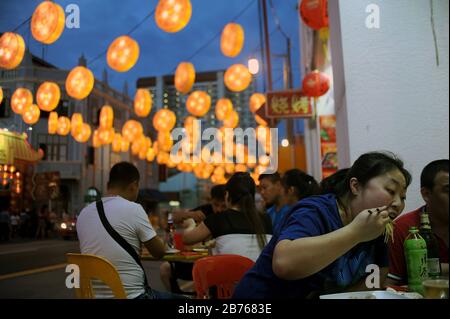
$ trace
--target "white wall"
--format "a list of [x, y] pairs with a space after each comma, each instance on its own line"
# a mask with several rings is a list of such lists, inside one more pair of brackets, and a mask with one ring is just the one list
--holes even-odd
[[[449, 2], [445, 0], [434, 0], [435, 23], [440, 59], [440, 66], [436, 65], [435, 51], [431, 23], [430, 2], [426, 0], [343, 0], [329, 2], [329, 9], [331, 29], [331, 46], [334, 76], [339, 157], [340, 167], [349, 166], [362, 153], [375, 150], [390, 150], [399, 155], [406, 163], [413, 176], [413, 183], [409, 189], [406, 210], [410, 210], [422, 204], [419, 192], [419, 182], [421, 169], [432, 160], [449, 157], [449, 7]], [[380, 29], [367, 29], [365, 22], [367, 16], [366, 7], [370, 4], [377, 4], [380, 9]]]

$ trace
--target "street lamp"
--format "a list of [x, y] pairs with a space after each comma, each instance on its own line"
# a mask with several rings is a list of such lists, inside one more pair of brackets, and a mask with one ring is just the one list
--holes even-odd
[[254, 58], [250, 59], [249, 58], [248, 65], [249, 72], [253, 75], [255, 75], [259, 73], [259, 68], [260, 70], [259, 63], [258, 59]]

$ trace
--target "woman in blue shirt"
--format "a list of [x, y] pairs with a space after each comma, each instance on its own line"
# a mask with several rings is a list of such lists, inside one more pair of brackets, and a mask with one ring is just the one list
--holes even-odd
[[[392, 154], [374, 152], [362, 155], [350, 169], [341, 171], [322, 183], [327, 194], [305, 198], [296, 204], [284, 219], [281, 226], [265, 248], [254, 266], [244, 277], [236, 288], [234, 298], [242, 299], [253, 298], [312, 298], [322, 294], [343, 291], [350, 288], [359, 290], [364, 289], [364, 280], [367, 275], [366, 267], [371, 264], [376, 264], [381, 268], [387, 267], [387, 248], [383, 241], [382, 235], [387, 224], [403, 211], [406, 191], [411, 181], [411, 177], [401, 161]], [[383, 274], [388, 272], [383, 269]]]

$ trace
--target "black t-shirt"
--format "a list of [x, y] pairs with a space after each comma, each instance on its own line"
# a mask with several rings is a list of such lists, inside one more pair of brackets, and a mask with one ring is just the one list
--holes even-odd
[[[235, 210], [229, 209], [225, 211], [218, 214], [212, 214], [207, 217], [204, 221], [205, 225], [207, 226], [211, 233], [213, 238], [218, 238], [216, 237], [232, 234], [254, 234], [253, 228], [250, 222], [247, 218], [244, 213], [239, 212]], [[270, 217], [266, 214], [259, 214], [266, 234], [271, 235], [272, 233], [272, 225]]]
[[211, 204], [207, 204], [203, 205], [191, 210], [192, 211], [200, 211], [207, 217], [214, 214], [214, 212], [213, 208]]

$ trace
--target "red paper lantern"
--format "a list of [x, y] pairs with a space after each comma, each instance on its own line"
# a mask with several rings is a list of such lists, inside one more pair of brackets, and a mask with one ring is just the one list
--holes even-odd
[[71, 130], [71, 121], [68, 117], [62, 116], [58, 118], [57, 134], [63, 136], [65, 136], [69, 134]]
[[0, 68], [13, 69], [17, 67], [22, 61], [24, 56], [25, 48], [25, 44], [23, 38], [18, 34], [11, 32], [5, 32], [0, 38]]
[[175, 82], [175, 86], [178, 91], [183, 94], [187, 94], [192, 88], [195, 82], [196, 73], [195, 72], [195, 68], [193, 64], [187, 62], [183, 62], [178, 65], [178, 66], [176, 70], [174, 82]]
[[192, 6], [190, 0], [160, 0], [157, 6], [155, 14], [155, 20], [158, 27], [162, 30], [169, 33], [174, 33], [179, 31], [186, 27], [189, 22], [191, 18], [192, 12]]
[[126, 72], [132, 68], [136, 63], [139, 57], [140, 49], [138, 44], [135, 40], [130, 37], [125, 35], [126, 36], [121, 36], [115, 39], [109, 47], [107, 54], [107, 62], [110, 67], [115, 70], [119, 72]]
[[66, 91], [68, 95], [75, 99], [81, 100], [87, 97], [91, 92], [94, 86], [95, 80], [93, 74], [90, 70], [85, 67], [81, 66], [77, 66], [71, 70], [66, 79], [65, 87], [66, 85]]
[[83, 121], [82, 114], [80, 113], [73, 113], [71, 120], [71, 134], [74, 138], [77, 135], [79, 135], [83, 127]]
[[150, 113], [152, 106], [152, 96], [149, 90], [145, 89], [138, 89], [136, 92], [134, 100], [134, 110], [137, 116], [142, 117], [147, 117]]
[[40, 117], [40, 110], [38, 106], [34, 104], [31, 104], [24, 108], [22, 115], [22, 118], [24, 122], [31, 125], [37, 123]]
[[189, 113], [195, 116], [200, 117], [201, 117], [207, 114], [211, 106], [211, 97], [206, 92], [202, 91], [196, 91], [192, 93], [191, 93], [186, 102], [186, 106]]
[[38, 5], [34, 12], [32, 16], [31, 27], [31, 31], [33, 36], [36, 40], [45, 44], [51, 44], [55, 42], [61, 35], [64, 29], [65, 25], [65, 14], [63, 8], [59, 5], [50, 1], [44, 1]]
[[111, 144], [114, 138], [115, 134], [115, 132], [113, 128], [99, 128], [98, 131], [98, 138], [100, 142], [104, 145], [106, 145]]
[[307, 96], [316, 98], [322, 96], [327, 93], [330, 87], [330, 78], [324, 72], [314, 71], [305, 76], [303, 80], [303, 91]]
[[156, 153], [154, 149], [152, 148], [150, 148], [147, 150], [146, 159], [148, 162], [152, 162], [155, 158], [156, 157]]
[[215, 110], [216, 118], [221, 121], [223, 121], [228, 117], [230, 116], [232, 111], [233, 111], [233, 105], [231, 100], [229, 99], [224, 98], [218, 100], [216, 106]]
[[108, 129], [113, 127], [114, 119], [114, 112], [112, 107], [108, 105], [106, 105], [101, 108], [100, 117], [100, 128]]
[[224, 127], [229, 128], [235, 128], [238, 126], [239, 122], [239, 116], [237, 112], [233, 110], [229, 115], [228, 117], [224, 119], [223, 124]]
[[50, 112], [50, 113], [48, 121], [48, 133], [51, 134], [56, 134], [58, 126], [58, 114], [55, 112]]
[[57, 107], [60, 100], [61, 95], [59, 86], [53, 82], [45, 82], [40, 85], [36, 95], [37, 104], [41, 110], [48, 112], [53, 111]]
[[241, 64], [236, 64], [228, 68], [224, 76], [225, 85], [230, 91], [235, 92], [242, 92], [248, 88], [252, 80], [252, 76], [247, 67]]
[[175, 113], [170, 110], [166, 109], [161, 109], [154, 115], [153, 120], [153, 125], [155, 129], [156, 130], [160, 132], [163, 131], [171, 131], [174, 127], [176, 123], [176, 117]]
[[225, 27], [222, 33], [221, 40], [221, 51], [225, 56], [233, 58], [239, 55], [242, 50], [244, 43], [245, 36], [243, 27], [236, 23], [228, 23]]
[[139, 138], [143, 133], [143, 128], [140, 122], [133, 120], [128, 120], [124, 125], [122, 129], [122, 137], [130, 142], [131, 142]]
[[250, 98], [249, 106], [252, 113], [256, 113], [261, 107], [263, 105], [266, 103], [266, 97], [264, 94], [258, 93], [254, 93]]
[[82, 143], [86, 143], [89, 139], [92, 133], [90, 125], [86, 123], [83, 123], [81, 128], [73, 137], [77, 142]]
[[302, 0], [299, 10], [300, 15], [304, 23], [311, 28], [315, 30], [319, 30], [325, 28], [329, 26], [328, 7], [328, 0]]
[[26, 107], [30, 106], [33, 102], [33, 96], [30, 90], [23, 88], [19, 88], [17, 89], [16, 89], [11, 98], [11, 107], [14, 113], [19, 114], [21, 115]]

